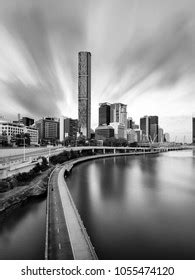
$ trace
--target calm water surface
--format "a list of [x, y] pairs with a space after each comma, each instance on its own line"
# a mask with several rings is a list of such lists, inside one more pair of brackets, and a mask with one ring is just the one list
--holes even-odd
[[14, 259], [44, 259], [45, 240], [46, 204], [46, 198], [38, 198], [29, 201], [19, 208], [15, 209], [2, 223], [2, 219], [0, 219], [0, 258], [5, 260]]
[[135, 156], [101, 159], [87, 162], [77, 166], [73, 170], [67, 182], [71, 193], [86, 228], [94, 246], [99, 259], [195, 259], [195, 158], [192, 151], [185, 151], [171, 152], [158, 155]]

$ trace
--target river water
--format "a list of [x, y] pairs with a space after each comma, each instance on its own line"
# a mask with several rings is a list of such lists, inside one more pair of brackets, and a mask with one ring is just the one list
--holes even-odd
[[29, 260], [38, 259], [44, 259], [45, 240], [46, 224], [46, 198], [35, 198], [37, 199], [32, 199], [10, 213], [2, 223], [2, 216], [0, 222], [0, 259], [9, 260], [15, 260], [22, 259], [20, 260], [31, 259]]
[[[74, 167], [67, 181], [71, 193], [89, 235], [94, 246], [99, 259], [195, 259], [195, 176], [195, 158], [192, 151], [165, 152], [159, 155], [131, 156], [101, 159], [86, 162]], [[41, 199], [31, 200], [12, 212], [4, 222], [0, 221], [0, 259], [44, 259], [46, 199]]]
[[192, 150], [187, 151], [182, 151], [163, 153], [159, 155], [131, 156], [101, 159], [86, 162], [74, 167], [73, 171], [67, 181], [68, 186], [89, 235], [94, 246], [99, 259], [195, 259], [195, 158]]

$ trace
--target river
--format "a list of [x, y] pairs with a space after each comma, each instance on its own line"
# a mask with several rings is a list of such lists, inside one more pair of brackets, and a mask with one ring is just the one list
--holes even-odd
[[94, 246], [99, 259], [195, 259], [195, 184], [195, 158], [192, 150], [163, 153], [159, 155], [131, 156], [101, 159], [86, 162], [74, 167], [72, 173], [67, 180], [68, 186], [89, 235]]
[[46, 227], [45, 229], [46, 220], [45, 216], [46, 212], [46, 198], [35, 198], [37, 199], [32, 199], [22, 205], [18, 208], [11, 212], [2, 223], [2, 216], [0, 222], [0, 259], [9, 260], [23, 260], [28, 259], [33, 260], [40, 259], [44, 259], [45, 241], [45, 235]]
[[[195, 184], [195, 160], [194, 153], [190, 150], [164, 153], [156, 155], [116, 157], [94, 160], [83, 163], [74, 167], [71, 174], [67, 180], [68, 186], [89, 235], [94, 246], [99, 259], [195, 259]], [[0, 221], [0, 259], [44, 259], [46, 199], [31, 200], [13, 211], [4, 222]]]

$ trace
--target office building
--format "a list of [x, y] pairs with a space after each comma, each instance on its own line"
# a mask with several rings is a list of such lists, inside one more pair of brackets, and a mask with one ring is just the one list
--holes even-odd
[[78, 120], [76, 119], [69, 118], [61, 116], [60, 119], [60, 141], [64, 141], [66, 137], [69, 137], [75, 140], [77, 138], [78, 126]]
[[164, 137], [163, 130], [164, 129], [160, 128], [158, 130], [158, 142], [163, 143], [164, 141]]
[[59, 141], [59, 119], [57, 118], [45, 117], [47, 118], [43, 118], [35, 122], [35, 127], [38, 129], [39, 133], [39, 142], [42, 143], [46, 143], [55, 144], [58, 139]]
[[79, 52], [78, 57], [78, 115], [79, 127], [80, 133], [87, 138], [90, 138], [91, 120], [91, 53], [89, 52]]
[[34, 119], [33, 119], [26, 117], [22, 117], [22, 119], [20, 119], [20, 123], [24, 124], [26, 126], [32, 126], [34, 123]]
[[30, 136], [30, 144], [33, 145], [38, 144], [38, 131], [36, 128], [24, 126], [24, 124], [20, 124], [16, 123], [3, 119], [4, 120], [0, 120], [0, 135], [6, 135], [8, 139], [8, 143], [10, 143], [15, 140], [15, 136], [16, 138], [18, 134], [28, 133]]
[[137, 137], [137, 142], [142, 142], [142, 130], [136, 129], [134, 129], [135, 132], [137, 136], [136, 139]]
[[132, 125], [133, 121], [131, 117], [128, 117], [127, 122], [127, 129], [132, 129]]
[[127, 105], [120, 103], [113, 103], [115, 104], [111, 104], [110, 113], [110, 123], [119, 123], [123, 125], [124, 125], [124, 137], [122, 138], [126, 138], [127, 136], [126, 132], [127, 128]]
[[110, 108], [111, 104], [107, 103], [100, 103], [99, 106], [99, 125], [105, 125], [103, 124], [109, 125], [110, 123]]
[[115, 122], [111, 122], [110, 124], [114, 129], [114, 137], [117, 139], [123, 138], [123, 139], [125, 138], [125, 134], [126, 130], [125, 129], [125, 125], [121, 123]]
[[95, 139], [98, 140], [104, 140], [108, 139], [112, 137], [114, 137], [114, 128], [112, 126], [108, 125], [109, 126], [105, 125], [100, 125], [102, 126], [98, 126], [95, 130]]
[[142, 117], [144, 118], [140, 118], [140, 130], [142, 130], [143, 141], [146, 142], [144, 141], [148, 141], [149, 137], [149, 117], [147, 116]]
[[193, 117], [192, 120], [192, 143], [195, 144], [195, 117]]
[[39, 138], [38, 135], [38, 129], [35, 129], [37, 128], [30, 126], [32, 127], [28, 126], [24, 126], [24, 133], [28, 133], [30, 136], [30, 144], [33, 145], [37, 145], [38, 143]]
[[133, 143], [138, 142], [137, 135], [136, 131], [133, 129], [127, 129], [127, 140], [130, 144]]
[[149, 140], [152, 142], [158, 142], [158, 116], [149, 116]]

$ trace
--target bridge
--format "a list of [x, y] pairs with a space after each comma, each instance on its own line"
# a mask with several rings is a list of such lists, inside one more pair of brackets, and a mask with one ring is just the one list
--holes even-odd
[[125, 155], [134, 155], [153, 154], [175, 150], [179, 150], [182, 149], [177, 147], [155, 148], [156, 149], [150, 148], [114, 147], [75, 147], [73, 148], [66, 148], [67, 151], [74, 150], [82, 152], [82, 150], [91, 150], [92, 154], [94, 154], [100, 150], [101, 154], [86, 156], [71, 160], [61, 165], [57, 165], [50, 175], [48, 189], [46, 219], [46, 234], [45, 255], [45, 259], [63, 259], [69, 260], [73, 259], [82, 260], [92, 260], [98, 258], [85, 228], [70, 194], [63, 174], [68, 174], [71, 170], [73, 166], [81, 162], [93, 159]]

